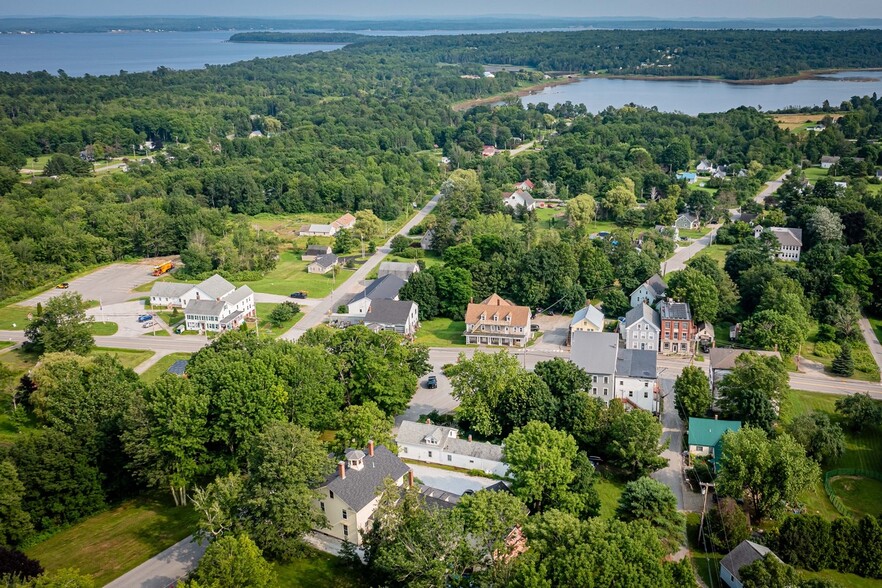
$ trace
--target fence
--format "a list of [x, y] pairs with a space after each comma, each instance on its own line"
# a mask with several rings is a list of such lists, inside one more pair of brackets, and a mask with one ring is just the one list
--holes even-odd
[[855, 469], [836, 469], [825, 472], [823, 476], [823, 486], [828, 497], [836, 510], [843, 516], [853, 518], [854, 516], [853, 512], [844, 505], [834, 491], [830, 480], [838, 476], [859, 476], [882, 481], [882, 473], [874, 471]]

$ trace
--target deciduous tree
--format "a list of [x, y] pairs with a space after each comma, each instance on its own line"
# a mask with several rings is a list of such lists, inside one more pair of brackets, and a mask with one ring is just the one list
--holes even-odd
[[628, 483], [619, 499], [616, 515], [622, 521], [644, 521], [648, 523], [659, 533], [659, 537], [668, 552], [674, 552], [683, 541], [685, 537], [685, 518], [678, 510], [677, 499], [671, 490], [662, 483], [648, 477], [643, 477]]
[[[0, 546], [17, 546], [30, 536], [33, 531], [30, 516], [23, 508], [22, 502], [25, 492], [25, 488], [18, 476], [17, 470], [11, 461], [5, 460], [0, 462]], [[0, 578], [4, 575], [4, 571], [0, 571]], [[4, 560], [0, 556], [0, 561]]]
[[83, 355], [89, 352], [94, 345], [94, 340], [91, 334], [90, 325], [94, 319], [86, 317], [86, 306], [79, 293], [65, 293], [47, 300], [43, 310], [43, 314], [30, 322], [25, 332], [29, 344], [44, 352], [70, 351]]
[[274, 588], [278, 585], [276, 575], [272, 567], [264, 558], [260, 549], [247, 535], [226, 535], [212, 542], [206, 550], [192, 576], [192, 580], [187, 587], [202, 586], [209, 588], [213, 586], [238, 586], [256, 588]]
[[674, 384], [674, 396], [678, 412], [684, 421], [691, 417], [703, 417], [710, 408], [713, 400], [708, 379], [704, 371], [700, 368], [693, 366], [686, 366]]

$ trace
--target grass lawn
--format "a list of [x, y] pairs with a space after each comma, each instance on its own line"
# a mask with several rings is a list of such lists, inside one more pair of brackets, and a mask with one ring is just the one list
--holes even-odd
[[165, 373], [172, 364], [179, 360], [188, 360], [192, 354], [188, 353], [173, 353], [159, 359], [156, 364], [155, 364], [145, 371], [140, 377], [143, 382], [148, 384], [153, 382], [158, 379], [161, 375]]
[[810, 182], [814, 182], [818, 179], [829, 176], [829, 170], [818, 167], [810, 167], [804, 169], [803, 172], [806, 178]]
[[556, 208], [539, 208], [535, 209], [536, 216], [539, 222], [539, 227], [546, 229], [565, 228], [567, 224], [565, 208], [561, 207]]
[[0, 341], [0, 350], [1, 350], [7, 347], [14, 345], [14, 343], [10, 341]]
[[609, 520], [614, 518], [618, 503], [624, 487], [624, 485], [605, 478], [600, 478], [595, 485], [597, 491], [601, 502], [599, 517], [603, 519]]
[[277, 564], [275, 568], [280, 585], [289, 588], [311, 588], [321, 586], [332, 586], [336, 588], [356, 588], [364, 585], [364, 572], [349, 569], [340, 558], [308, 547], [305, 554], [285, 564]]
[[866, 514], [878, 517], [882, 512], [882, 481], [856, 476], [837, 476], [831, 479], [831, 484], [835, 493], [847, 508], [855, 512], [856, 518], [859, 518]]
[[267, 336], [276, 337], [284, 333], [298, 322], [304, 315], [302, 311], [297, 313], [294, 317], [282, 323], [277, 327], [271, 324], [268, 318], [272, 310], [279, 304], [273, 303], [256, 303], [257, 317], [258, 315], [260, 333]]
[[436, 318], [428, 321], [422, 321], [416, 335], [415, 339], [417, 343], [421, 343], [433, 347], [465, 347], [465, 339], [463, 335], [465, 328], [465, 323], [462, 321], [456, 321], [446, 318]]
[[133, 369], [154, 355], [155, 352], [144, 350], [135, 350], [97, 347], [89, 354], [94, 355], [104, 354], [107, 355], [114, 355], [123, 366]]
[[[831, 365], [835, 357], [831, 356], [820, 355], [816, 353], [817, 337], [817, 325], [814, 325], [806, 337], [806, 341], [801, 348], [801, 355], [805, 358], [824, 365], [826, 372], [835, 375], [830, 372]], [[861, 370], [856, 368], [851, 378], [858, 380], [872, 382], [880, 382], [880, 375], [874, 360], [870, 357], [868, 361], [864, 361], [861, 365], [869, 369]], [[869, 354], [869, 349], [865, 341], [857, 341], [852, 346], [853, 353], [857, 358], [857, 354], [861, 354], [865, 356]], [[858, 361], [855, 361], [855, 366], [859, 365]]]
[[877, 340], [882, 341], [882, 319], [874, 317], [867, 317], [870, 323], [876, 336]]
[[612, 221], [598, 221], [596, 220], [588, 225], [588, 230], [590, 233], [605, 232], [612, 232], [622, 228]]
[[49, 571], [72, 567], [92, 576], [97, 586], [103, 585], [142, 563], [151, 557], [182, 539], [194, 531], [198, 517], [194, 510], [188, 507], [174, 507], [164, 498], [145, 497], [126, 502], [109, 510], [90, 517], [25, 550], [28, 556], [36, 559]]
[[[431, 267], [444, 264], [440, 255], [434, 251], [425, 251], [424, 258], [416, 259], [405, 258], [391, 253], [384, 258], [383, 261], [399, 262], [412, 263], [422, 261], [427, 269]], [[372, 273], [379, 271], [375, 270]]]
[[[293, 292], [303, 290], [308, 292], [309, 297], [325, 297], [334, 289], [335, 285], [343, 283], [350, 275], [350, 270], [342, 270], [335, 280], [331, 272], [327, 274], [311, 274], [307, 272], [307, 266], [309, 262], [302, 261], [299, 254], [291, 250], [281, 252], [276, 268], [259, 280], [246, 282], [255, 292], [274, 294], [287, 296]], [[242, 283], [236, 283], [237, 287]]]
[[802, 576], [809, 579], [826, 579], [834, 582], [839, 586], [851, 588], [878, 588], [882, 587], [882, 580], [869, 578], [865, 578], [852, 574], [847, 574], [831, 570], [824, 570], [817, 572], [812, 572], [800, 570]]
[[24, 330], [29, 322], [28, 315], [35, 313], [35, 308], [16, 305], [11, 305], [0, 308], [0, 330]]
[[118, 324], [113, 322], [93, 322], [90, 329], [93, 336], [110, 336], [115, 334], [118, 330]]
[[733, 245], [728, 245], [712, 244], [703, 249], [698, 255], [706, 255], [718, 262], [721, 267], [724, 265], [727, 252], [733, 248]]
[[704, 227], [696, 230], [690, 229], [679, 229], [679, 235], [681, 238], [684, 237], [692, 239], [699, 239], [703, 237], [709, 233], [711, 229], [707, 227]]
[[708, 588], [719, 588], [725, 586], [719, 578], [719, 561], [723, 558], [722, 554], [711, 552], [706, 554], [703, 549], [704, 544], [698, 540], [698, 531], [701, 519], [700, 513], [686, 513], [687, 529], [687, 541], [690, 548], [690, 558], [694, 569]]

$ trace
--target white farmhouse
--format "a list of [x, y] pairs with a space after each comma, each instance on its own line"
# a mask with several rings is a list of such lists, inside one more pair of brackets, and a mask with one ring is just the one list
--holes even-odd
[[630, 294], [630, 303], [632, 308], [636, 308], [642, 304], [646, 304], [653, 305], [658, 300], [664, 297], [667, 289], [667, 285], [657, 273], [648, 279]]
[[184, 308], [192, 300], [218, 300], [230, 294], [236, 289], [234, 285], [219, 275], [216, 274], [196, 285], [190, 284], [158, 281], [153, 284], [150, 294], [150, 305], [155, 306]]
[[620, 333], [625, 343], [625, 349], [658, 351], [661, 326], [658, 312], [646, 303], [643, 303], [639, 306], [631, 309], [625, 316], [625, 321], [620, 327]]
[[503, 202], [505, 205], [511, 208], [516, 208], [520, 206], [529, 211], [533, 210], [536, 206], [535, 198], [527, 191], [518, 189], [514, 192], [502, 194]]
[[782, 227], [771, 227], [764, 229], [761, 225], [754, 226], [754, 236], [758, 239], [762, 233], [766, 230], [775, 236], [779, 244], [779, 249], [776, 253], [776, 258], [780, 260], [789, 261], [799, 261], [803, 242], [802, 239], [802, 229]]
[[474, 469], [501, 476], [507, 475], [508, 467], [502, 460], [502, 446], [489, 443], [472, 441], [470, 435], [467, 440], [459, 438], [457, 428], [403, 420], [396, 439], [399, 449], [399, 457], [430, 463], [436, 463], [466, 469]]

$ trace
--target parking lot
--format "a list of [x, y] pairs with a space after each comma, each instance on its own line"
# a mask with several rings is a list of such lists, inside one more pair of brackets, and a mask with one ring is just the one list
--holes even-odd
[[116, 263], [98, 270], [87, 275], [71, 280], [67, 289], [54, 288], [21, 303], [25, 306], [34, 306], [38, 303], [44, 303], [51, 298], [66, 292], [78, 292], [84, 300], [92, 300], [99, 301], [104, 305], [110, 305], [125, 302], [136, 296], [132, 289], [157, 279], [152, 274], [152, 269], [158, 260], [147, 259], [136, 263]]
[[415, 477], [425, 485], [458, 495], [462, 495], [467, 490], [477, 491], [496, 483], [498, 481], [488, 478], [470, 476], [464, 473], [419, 464], [409, 463]]

